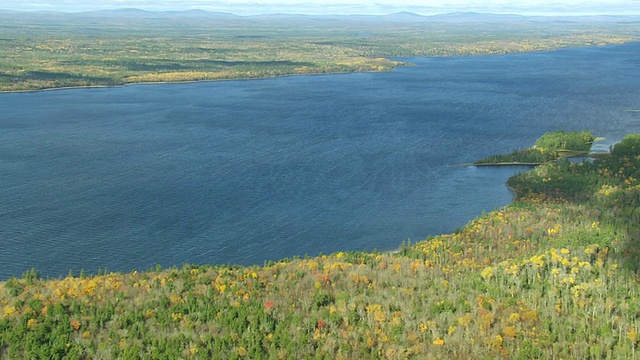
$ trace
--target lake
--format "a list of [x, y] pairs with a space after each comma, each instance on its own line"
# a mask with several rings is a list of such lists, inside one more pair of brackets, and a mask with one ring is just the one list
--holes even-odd
[[159, 264], [164, 267], [184, 264], [259, 264], [288, 257], [352, 250], [393, 250], [406, 240], [418, 241], [430, 235], [452, 232], [483, 212], [507, 205], [513, 197], [503, 182], [524, 167], [490, 168], [454, 167], [489, 155], [531, 146], [542, 133], [559, 130], [590, 130], [605, 139], [594, 146], [603, 152], [627, 133], [640, 131], [640, 42], [615, 46], [567, 49], [549, 52], [473, 57], [403, 59], [416, 64], [390, 72], [288, 77], [260, 80], [165, 84], [0, 94], [0, 280], [19, 275], [33, 267], [45, 276], [57, 276], [81, 272], [145, 270]]

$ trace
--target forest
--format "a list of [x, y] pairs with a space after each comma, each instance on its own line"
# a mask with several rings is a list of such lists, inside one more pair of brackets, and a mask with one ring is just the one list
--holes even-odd
[[404, 243], [397, 252], [342, 252], [314, 257], [299, 257], [247, 267], [228, 265], [192, 265], [127, 273], [72, 274], [63, 278], [42, 279], [35, 269], [0, 284], [0, 358], [240, 359], [245, 358], [353, 359], [460, 358], [523, 359], [556, 358], [595, 359], [636, 359], [640, 328], [637, 316], [640, 311], [638, 275], [640, 261], [640, 134], [629, 134], [604, 157], [577, 163], [564, 159], [540, 165], [507, 181], [516, 194], [513, 204], [474, 219], [451, 234], [431, 237], [416, 243]]
[[549, 50], [567, 47], [615, 44], [639, 40], [636, 17], [593, 18], [554, 18], [468, 14], [429, 16], [402, 13], [385, 16], [303, 16], [279, 15], [245, 16], [197, 11], [173, 12], [150, 12], [139, 10], [115, 10], [80, 13], [0, 12], [0, 91], [18, 91], [88, 86], [110, 86], [137, 83], [261, 78], [286, 75], [335, 73], [365, 71], [388, 71], [411, 62], [400, 58], [419, 56], [486, 55]]

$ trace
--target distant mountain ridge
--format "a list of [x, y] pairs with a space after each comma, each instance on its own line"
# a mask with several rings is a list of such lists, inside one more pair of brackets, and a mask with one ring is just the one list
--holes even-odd
[[178, 17], [189, 17], [212, 18], [243, 18], [241, 16], [225, 12], [212, 12], [204, 10], [200, 10], [194, 9], [195, 10], [171, 11], [152, 11], [134, 8], [122, 8], [124, 9], [106, 10], [99, 10], [77, 13], [78, 14], [99, 17], [134, 17], [155, 18]]
[[455, 23], [490, 23], [519, 22], [531, 20], [540, 21], [592, 21], [601, 22], [640, 21], [640, 15], [593, 15], [589, 16], [581, 15], [569, 16], [571, 15], [552, 16], [487, 13], [481, 12], [454, 12], [431, 15], [424, 15], [409, 11], [403, 11], [380, 15], [362, 14], [347, 14], [319, 15], [280, 13], [252, 15], [238, 15], [231, 12], [220, 12], [196, 9], [185, 10], [154, 11], [135, 8], [122, 8], [120, 9], [96, 10], [80, 12], [44, 11], [26, 11], [0, 10], [0, 14], [18, 14], [22, 17], [57, 16], [101, 18], [132, 18], [151, 19], [176, 18], [225, 19], [229, 20], [252, 19], [278, 20], [279, 19], [350, 20], [404, 22], [432, 22]]

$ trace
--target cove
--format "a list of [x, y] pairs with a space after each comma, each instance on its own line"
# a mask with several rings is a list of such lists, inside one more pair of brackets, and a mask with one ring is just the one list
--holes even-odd
[[291, 256], [353, 250], [392, 250], [405, 240], [418, 241], [430, 235], [451, 232], [482, 213], [508, 204], [512, 197], [504, 183], [509, 176], [526, 168], [462, 168], [450, 166], [532, 145], [542, 133], [559, 130], [589, 130], [606, 140], [596, 143], [596, 149], [605, 150], [628, 133], [637, 132], [640, 119], [639, 42], [615, 46], [566, 49], [549, 52], [495, 56], [403, 59], [417, 64], [390, 72], [288, 77], [258, 80], [149, 85], [0, 94], [0, 269], [0, 279], [16, 276], [33, 267], [46, 276], [63, 276], [70, 272], [123, 271], [184, 264], [258, 264]]

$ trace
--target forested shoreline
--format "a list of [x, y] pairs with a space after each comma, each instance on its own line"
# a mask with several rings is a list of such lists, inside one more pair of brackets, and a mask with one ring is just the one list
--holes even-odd
[[[135, 10], [82, 13], [54, 13], [0, 12], [0, 53], [0, 91], [27, 91], [76, 87], [112, 86], [139, 83], [199, 81], [266, 78], [287, 75], [387, 71], [409, 63], [390, 59], [406, 57], [485, 55], [545, 51], [569, 47], [619, 44], [640, 39], [633, 17], [620, 17], [612, 19], [586, 18], [539, 18], [481, 15], [468, 18], [463, 14], [438, 17], [396, 15], [360, 17], [268, 16], [242, 17], [229, 14], [198, 12], [155, 13]], [[459, 27], [458, 20], [466, 25]]]
[[613, 147], [610, 155], [588, 162], [555, 161], [515, 176], [507, 182], [517, 192], [513, 204], [481, 216], [451, 234], [432, 237], [414, 244], [406, 243], [395, 253], [340, 252], [316, 257], [292, 258], [257, 266], [185, 266], [128, 273], [103, 273], [42, 280], [35, 269], [0, 284], [0, 356], [12, 358], [251, 358], [403, 358], [417, 356], [428, 358], [633, 358], [638, 345], [640, 326], [636, 320], [640, 290], [638, 283], [640, 204], [640, 134], [630, 134]]

